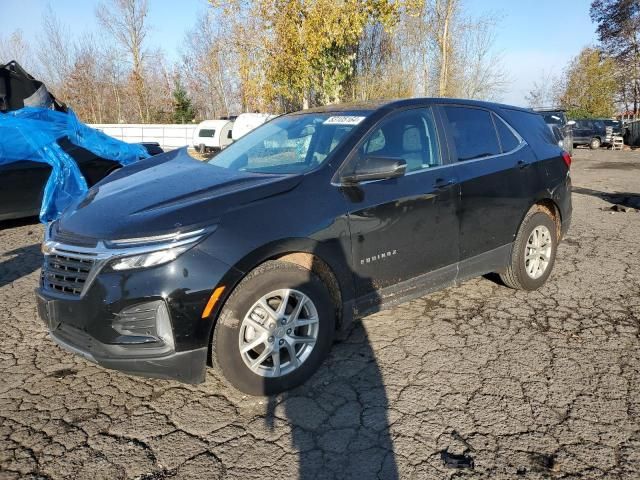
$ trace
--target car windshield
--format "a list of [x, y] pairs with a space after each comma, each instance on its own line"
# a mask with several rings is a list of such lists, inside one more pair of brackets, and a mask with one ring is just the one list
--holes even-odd
[[324, 113], [294, 114], [277, 118], [252, 131], [228, 147], [207, 163], [236, 171], [244, 171], [258, 173], [303, 173], [311, 170], [323, 163], [329, 155], [365, 117], [366, 112], [340, 112], [340, 114]]

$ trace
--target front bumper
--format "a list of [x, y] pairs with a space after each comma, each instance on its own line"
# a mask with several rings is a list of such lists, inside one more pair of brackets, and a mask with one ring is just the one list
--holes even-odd
[[[38, 314], [47, 325], [52, 339], [63, 348], [103, 367], [148, 377], [172, 379], [187, 383], [204, 382], [210, 336], [217, 310], [206, 318], [200, 318], [213, 289], [224, 280], [237, 275], [236, 271], [195, 246], [171, 262], [156, 267], [127, 271], [114, 271], [104, 267], [93, 279], [90, 285], [82, 295], [65, 294], [46, 288], [44, 282], [36, 291]], [[123, 335], [116, 325], [124, 320], [121, 314], [134, 306], [153, 304], [164, 304], [168, 313], [173, 340], [172, 344], [154, 343], [136, 343], [135, 337]]]
[[[206, 347], [182, 352], [171, 352], [165, 355], [137, 357], [131, 356], [133, 352], [124, 352], [110, 354], [108, 345], [100, 343], [85, 335], [85, 341], [78, 342], [78, 337], [83, 337], [80, 332], [76, 332], [75, 342], [69, 334], [72, 327], [65, 328], [61, 326], [55, 330], [50, 330], [50, 335], [56, 344], [67, 351], [105, 368], [121, 371], [125, 373], [147, 377], [175, 380], [191, 384], [203, 383], [205, 379], [206, 363], [208, 351]], [[38, 296], [38, 302], [43, 301]]]

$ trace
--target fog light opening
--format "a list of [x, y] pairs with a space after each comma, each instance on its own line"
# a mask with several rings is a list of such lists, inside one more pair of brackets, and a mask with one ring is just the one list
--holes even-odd
[[158, 307], [156, 314], [156, 332], [159, 339], [160, 339], [168, 346], [173, 350], [175, 349], [174, 339], [172, 329], [171, 323], [168, 311], [165, 303], [163, 301]]

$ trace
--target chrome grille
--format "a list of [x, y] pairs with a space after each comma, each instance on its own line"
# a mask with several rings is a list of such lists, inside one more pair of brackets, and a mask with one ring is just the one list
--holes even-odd
[[72, 256], [59, 252], [53, 254], [45, 255], [41, 279], [43, 289], [66, 295], [75, 296], [80, 296], [86, 281], [94, 265], [95, 259], [88, 257]]

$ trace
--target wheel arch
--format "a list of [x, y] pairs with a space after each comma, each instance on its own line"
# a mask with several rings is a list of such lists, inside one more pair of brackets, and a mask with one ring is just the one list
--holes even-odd
[[323, 281], [329, 291], [336, 313], [336, 327], [340, 329], [344, 321], [348, 321], [351, 317], [345, 314], [345, 304], [353, 298], [354, 292], [353, 280], [347, 256], [340, 245], [335, 244], [318, 242], [307, 238], [292, 238], [273, 242], [258, 248], [246, 255], [235, 264], [228, 274], [224, 276], [219, 285], [225, 285], [224, 290], [211, 314], [212, 319], [209, 335], [209, 349], [211, 349], [211, 342], [218, 318], [221, 312], [232, 293], [241, 281], [252, 271], [268, 261], [284, 261], [296, 264], [313, 272]]
[[513, 235], [514, 239], [519, 229], [528, 213], [533, 209], [536, 209], [544, 212], [550, 215], [554, 221], [556, 228], [557, 239], [560, 240], [562, 233], [562, 215], [559, 206], [553, 198], [545, 196], [546, 197], [541, 197], [534, 201], [530, 206], [523, 214]]

